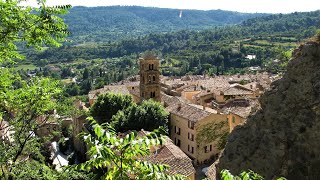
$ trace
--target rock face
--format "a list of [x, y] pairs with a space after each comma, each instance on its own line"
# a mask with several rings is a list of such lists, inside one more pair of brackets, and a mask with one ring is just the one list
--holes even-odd
[[224, 151], [217, 162], [210, 167], [209, 174], [213, 179], [220, 177], [219, 172], [223, 169], [229, 169], [232, 174], [239, 174], [241, 171], [250, 169], [260, 174], [266, 179], [274, 179], [281, 176], [290, 179], [319, 179], [320, 175], [320, 44], [316, 42], [308, 42], [294, 51], [293, 58], [288, 65], [287, 70], [282, 79], [277, 81], [272, 84], [272, 89], [264, 94], [260, 99], [261, 109], [251, 116], [244, 125], [236, 128], [230, 135]]

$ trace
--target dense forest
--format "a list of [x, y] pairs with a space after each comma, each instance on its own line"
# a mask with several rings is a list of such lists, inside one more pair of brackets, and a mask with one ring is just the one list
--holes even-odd
[[133, 6], [111, 6], [107, 7], [73, 7], [68, 14], [63, 17], [68, 25], [71, 33], [69, 38], [73, 44], [92, 42], [97, 43], [123, 39], [135, 37], [152, 33], [170, 32], [182, 30], [201, 30], [219, 26], [238, 24], [247, 19], [267, 15], [260, 13], [241, 13], [228, 11], [218, 10], [203, 11], [197, 10], [183, 10], [181, 19], [179, 16], [180, 10], [174, 9], [157, 8]]

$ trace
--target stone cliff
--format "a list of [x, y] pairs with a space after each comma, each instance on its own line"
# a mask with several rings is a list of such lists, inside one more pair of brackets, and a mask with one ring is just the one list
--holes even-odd
[[215, 179], [216, 174], [220, 177], [219, 172], [223, 169], [229, 169], [232, 174], [239, 174], [241, 171], [250, 169], [260, 174], [266, 179], [274, 179], [281, 176], [290, 179], [320, 179], [320, 42], [310, 41], [296, 49], [293, 54], [293, 59], [288, 63], [287, 71], [281, 79], [273, 83], [271, 90], [265, 93], [260, 99], [261, 107], [255, 114], [251, 115], [245, 124], [236, 128], [230, 135], [226, 146], [218, 161], [213, 164], [209, 169], [209, 174], [211, 179]]

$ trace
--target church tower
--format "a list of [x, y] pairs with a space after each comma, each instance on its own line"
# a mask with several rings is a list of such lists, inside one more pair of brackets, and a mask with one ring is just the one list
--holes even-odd
[[152, 99], [159, 102], [161, 101], [160, 94], [160, 69], [159, 60], [157, 57], [150, 53], [146, 53], [143, 57], [139, 58], [140, 68], [140, 103], [144, 100]]

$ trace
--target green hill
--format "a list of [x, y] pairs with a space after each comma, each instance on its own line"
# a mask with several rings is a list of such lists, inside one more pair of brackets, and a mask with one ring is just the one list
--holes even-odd
[[107, 7], [73, 7], [68, 14], [63, 17], [68, 25], [72, 34], [70, 37], [75, 43], [90, 42], [106, 42], [110, 40], [117, 40], [127, 38], [135, 37], [152, 33], [169, 32], [183, 30], [200, 30], [207, 29], [218, 26], [231, 25], [238, 24], [247, 19], [267, 15], [265, 14], [257, 14], [243, 13], [219, 10], [202, 11], [200, 10], [183, 10], [182, 18], [179, 17], [180, 9], [153, 8], [149, 7], [129, 6], [109, 6]]

